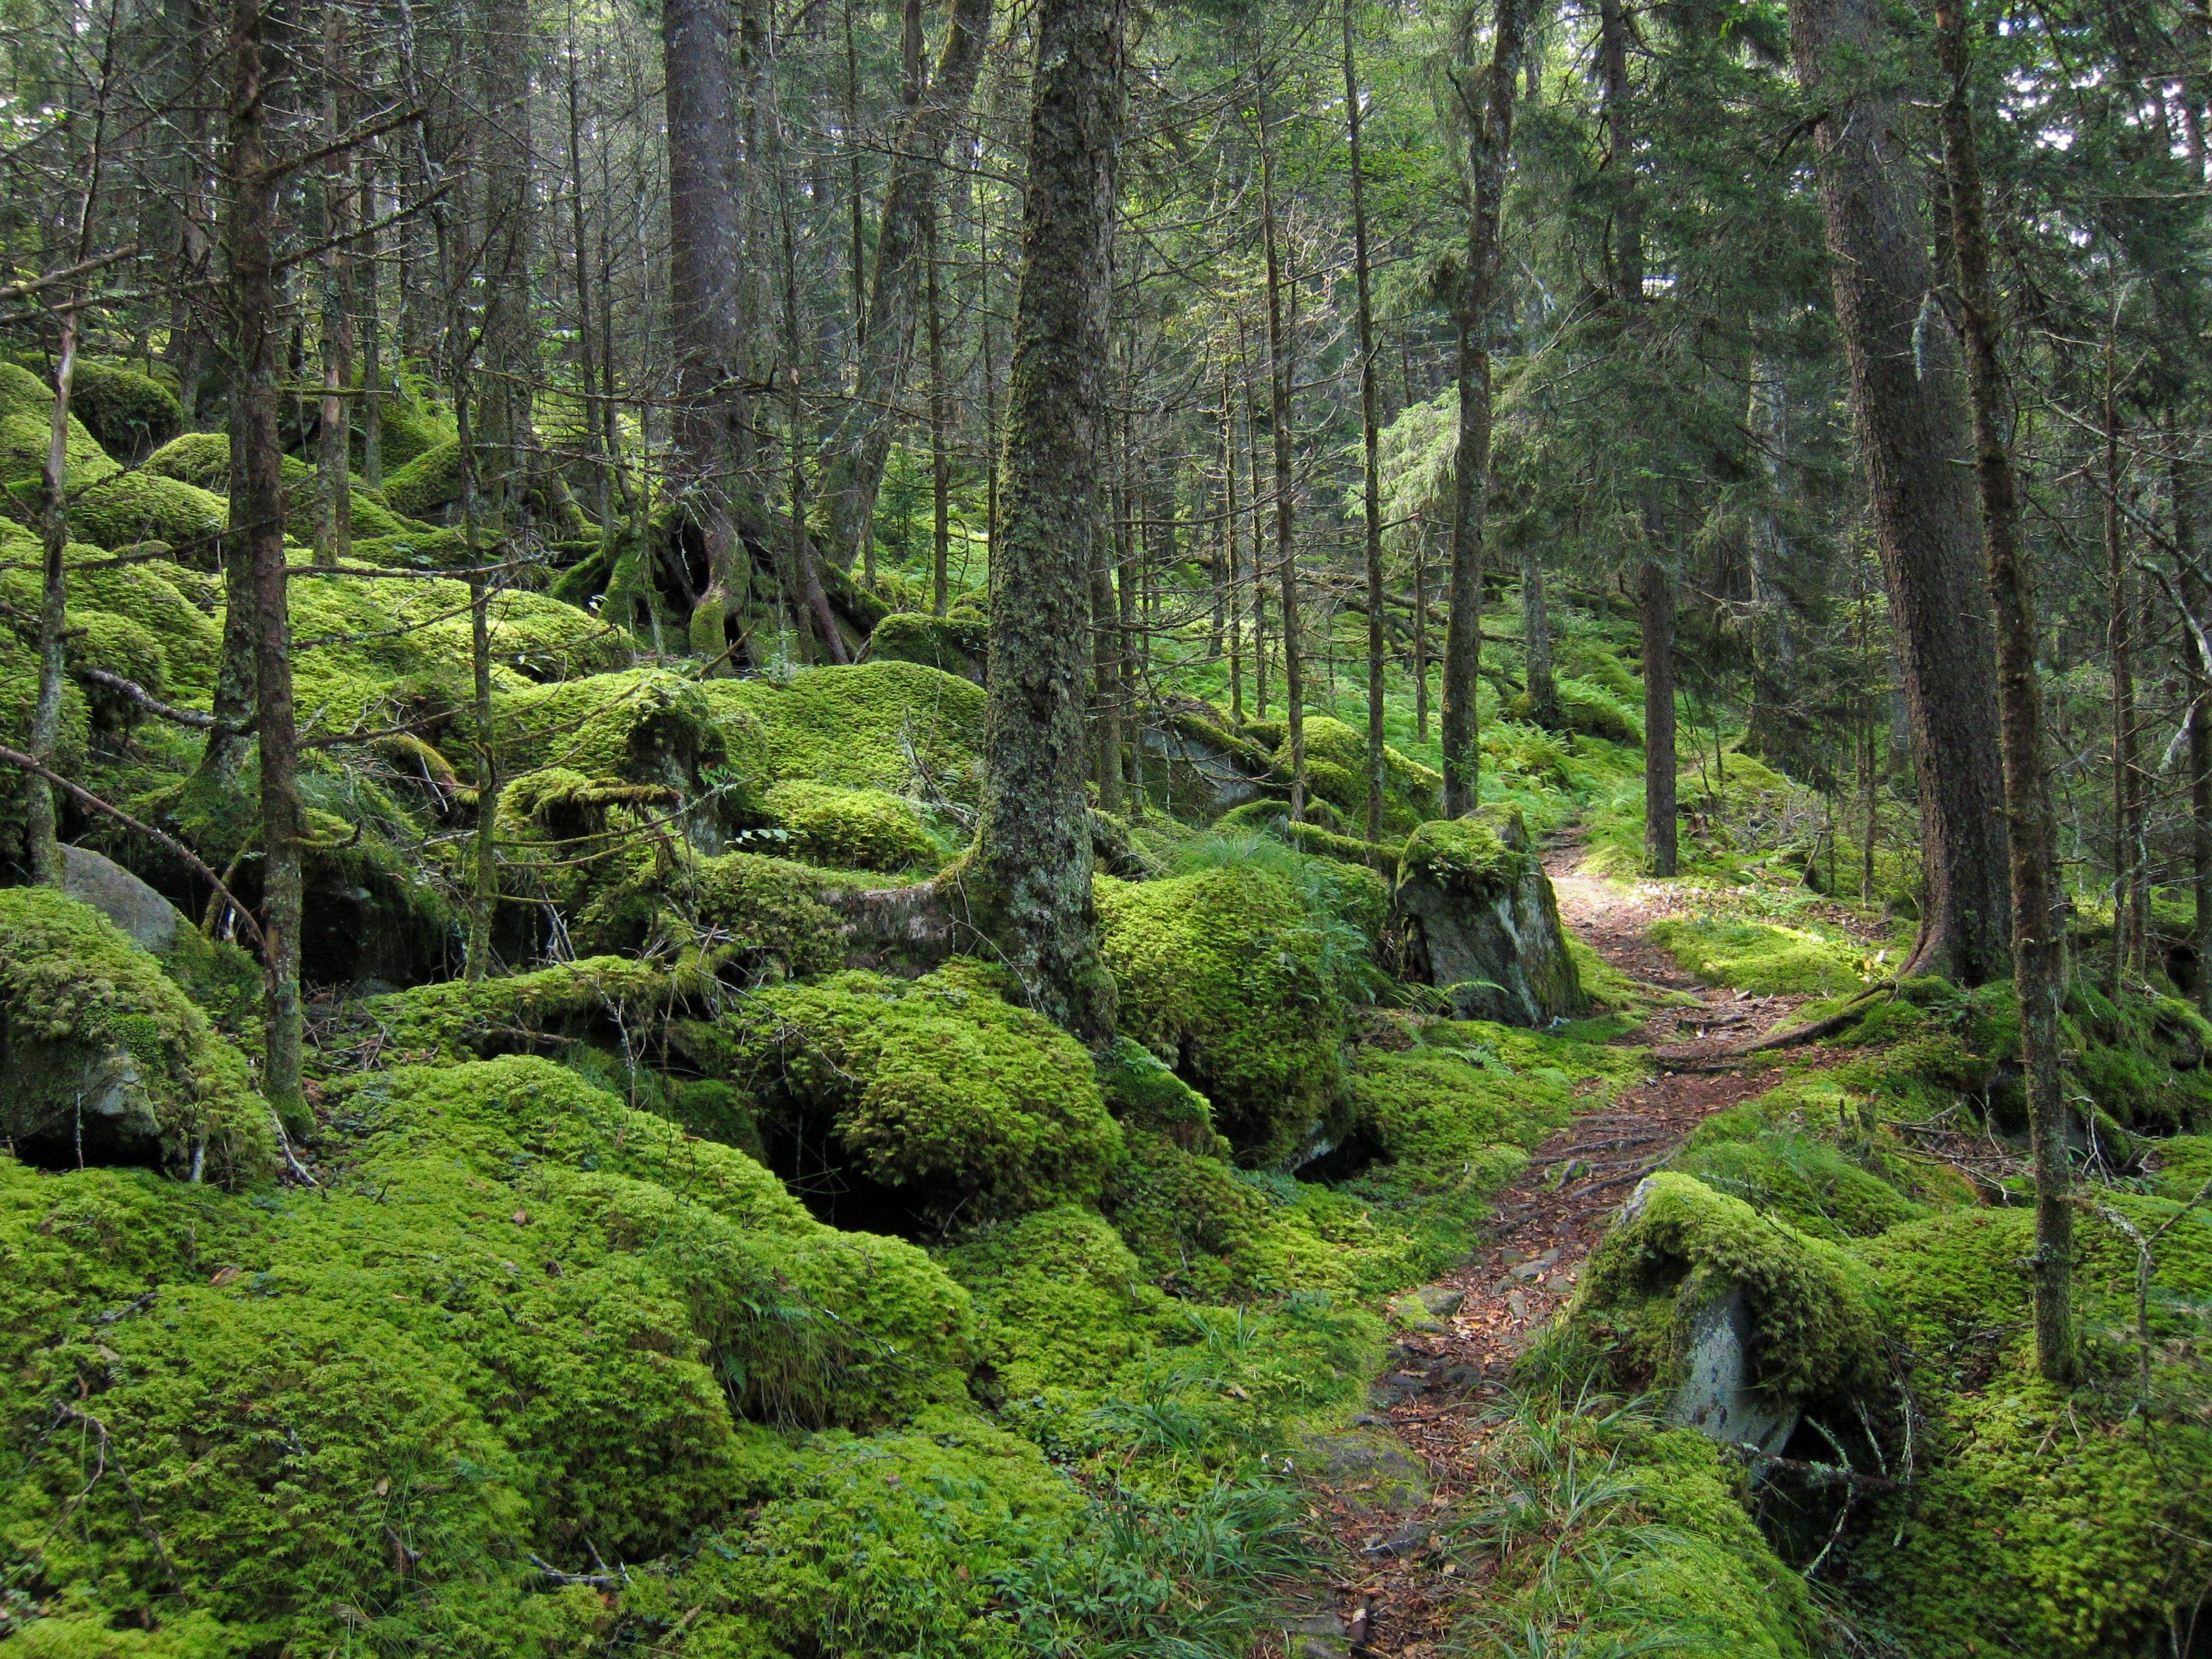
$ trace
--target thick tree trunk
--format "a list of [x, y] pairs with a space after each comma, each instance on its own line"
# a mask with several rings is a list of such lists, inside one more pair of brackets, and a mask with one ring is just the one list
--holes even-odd
[[1646, 847], [1654, 876], [1672, 877], [1677, 873], [1677, 755], [1673, 649], [1675, 586], [1665, 564], [1649, 558], [1640, 567], [1638, 579], [1638, 616], [1644, 686]]
[[991, 28], [992, 0], [952, 0], [947, 31], [934, 69], [897, 137], [884, 201], [855, 390], [828, 449], [821, 489], [827, 518], [827, 555], [848, 568], [866, 548], [896, 413], [908, 381], [921, 292], [927, 228], [933, 215], [946, 148], [967, 112]]
[[282, 321], [274, 250], [275, 198], [282, 176], [271, 167], [266, 145], [267, 106], [283, 56], [276, 26], [258, 0], [234, 0], [229, 27], [228, 296], [234, 332], [234, 375], [231, 500], [233, 525], [242, 526], [231, 554], [249, 569], [259, 748], [265, 994], [264, 1091], [288, 1124], [309, 1122], [301, 1088], [301, 927], [302, 908], [302, 817], [296, 785], [297, 753], [289, 644], [277, 354]]
[[1901, 110], [1885, 93], [1855, 90], [1863, 63], [1881, 57], [1885, 26], [1874, 0], [1790, 0], [1790, 37], [1799, 80], [1809, 96], [1826, 102], [1816, 127], [1823, 210], [1855, 420], [1892, 611], [1919, 791], [1923, 878], [1922, 933], [1908, 968], [1978, 985], [2010, 969], [2004, 922], [2009, 913], [1994, 653], [1963, 461], [1969, 449], [1946, 328], [1923, 325], [1923, 313], [1937, 285], [1909, 193], [1917, 158], [1897, 129]]
[[2036, 1248], [2031, 1261], [2039, 1370], [2048, 1382], [2070, 1384], [2077, 1372], [2071, 1305], [2073, 1242], [2067, 1135], [2069, 1116], [2060, 1073], [2060, 1015], [2065, 981], [2063, 930], [2056, 879], [2056, 833], [2044, 750], [2033, 586], [2019, 533], [2014, 479], [2003, 434], [2008, 405], [1998, 355], [1999, 322], [1984, 222], [1984, 198], [1968, 96], [1967, 55], [1961, 0], [1936, 0], [1939, 58], [1950, 86], [1942, 116], [1975, 447], [1975, 465], [1995, 631], [2015, 978], [2020, 1007], [2036, 1193]]
[[2115, 338], [2108, 332], [2104, 350], [2103, 432], [2104, 477], [2103, 527], [2108, 611], [2107, 644], [2111, 680], [2110, 738], [2112, 818], [2112, 861], [2113, 910], [2109, 967], [2110, 982], [2116, 995], [2135, 963], [2131, 947], [2142, 921], [2136, 876], [2141, 851], [2140, 772], [2136, 758], [2132, 602], [2120, 494], [2124, 477], [2116, 392]]
[[672, 483], [702, 533], [709, 585], [692, 614], [692, 649], [711, 658], [725, 653], [740, 622], [749, 577], [732, 502], [738, 451], [738, 429], [749, 422], [738, 361], [739, 203], [736, 170], [738, 146], [732, 78], [729, 0], [667, 0], [663, 10], [663, 61], [665, 86], [669, 193], [669, 325], [678, 367]]
[[322, 255], [320, 340], [322, 391], [318, 422], [318, 520], [314, 546], [317, 563], [328, 567], [349, 560], [351, 555], [349, 412], [354, 353], [351, 246], [343, 240], [355, 229], [349, 158], [335, 148], [348, 130], [349, 112], [340, 90], [349, 72], [344, 0], [324, 0], [321, 64], [324, 143], [333, 147], [321, 170], [322, 231], [331, 242]]
[[2212, 594], [2197, 573], [2198, 493], [2193, 471], [2180, 458], [2177, 442], [2171, 483], [2174, 537], [2181, 552], [2179, 599], [2185, 611], [2183, 657], [2189, 704], [2187, 745], [2191, 817], [2191, 849], [2194, 909], [2190, 940], [2197, 959], [2193, 998], [2200, 1012], [2212, 1012], [2212, 677], [2194, 635], [2194, 628], [2205, 623]]
[[484, 299], [478, 449], [489, 464], [489, 504], [501, 535], [511, 534], [526, 515], [535, 465], [533, 402], [537, 344], [531, 305], [532, 222], [530, 180], [532, 164], [529, 66], [532, 52], [532, 21], [526, 0], [489, 0], [481, 83], [484, 127], [478, 142], [484, 161]]
[[1480, 662], [1480, 617], [1492, 414], [1489, 335], [1501, 249], [1500, 220], [1516, 99], [1525, 41], [1527, 0], [1495, 0], [1491, 61], [1481, 76], [1471, 75], [1468, 90], [1470, 212], [1466, 261], [1457, 300], [1459, 411], [1448, 591], [1449, 606], [1443, 685], [1443, 813], [1447, 817], [1464, 815], [1478, 805], [1480, 760], [1477, 697]]
[[1523, 541], [1519, 554], [1525, 677], [1530, 704], [1530, 719], [1534, 724], [1550, 730], [1560, 726], [1554, 662], [1540, 549], [1533, 538]]
[[929, 382], [928, 413], [931, 447], [933, 508], [932, 568], [933, 574], [933, 614], [942, 617], [949, 607], [950, 499], [951, 486], [946, 372], [938, 264], [935, 213], [933, 204], [925, 234], [927, 322]]
[[1100, 451], [1109, 431], [1103, 386], [1127, 0], [1041, 0], [1006, 437], [1002, 533], [994, 554], [983, 811], [963, 887], [970, 921], [1021, 984], [1030, 1004], [1090, 1040], [1103, 1040], [1113, 1027], [1113, 983], [1097, 960], [1083, 737], [1090, 556], [1103, 534]]

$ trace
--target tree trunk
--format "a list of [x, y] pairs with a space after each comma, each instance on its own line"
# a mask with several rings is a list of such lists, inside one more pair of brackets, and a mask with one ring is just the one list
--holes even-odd
[[1533, 538], [1523, 540], [1520, 551], [1520, 579], [1525, 674], [1533, 723], [1549, 730], [1560, 726], [1554, 662], [1540, 549]]
[[1907, 191], [1914, 150], [1897, 131], [1901, 109], [1887, 93], [1856, 90], [1863, 63], [1882, 57], [1884, 25], [1874, 0], [1790, 0], [1790, 36], [1800, 83], [1822, 112], [1816, 126], [1823, 212], [1855, 421], [1892, 612], [1919, 793], [1924, 892], [1920, 939], [1907, 966], [1911, 973], [1942, 973], [1971, 986], [2005, 974], [2011, 966], [2003, 921], [2009, 914], [1994, 653], [1962, 460], [1969, 451], [1946, 328], [1922, 325], [1937, 283]]
[[667, 0], [663, 11], [663, 59], [666, 105], [669, 206], [669, 327], [677, 368], [672, 484], [701, 532], [709, 582], [691, 617], [691, 648], [712, 659], [726, 653], [739, 624], [748, 574], [730, 497], [735, 484], [738, 428], [748, 421], [738, 362], [739, 204], [736, 172], [738, 143], [732, 74], [731, 18], [728, 0]]
[[896, 137], [884, 200], [855, 391], [828, 449], [820, 490], [827, 513], [827, 555], [849, 568], [872, 538], [872, 519], [887, 459], [896, 410], [906, 389], [927, 255], [923, 245], [934, 210], [947, 145], [966, 115], [990, 32], [992, 0], [952, 0], [947, 30], [933, 70]]
[[2046, 1381], [2071, 1383], [2077, 1373], [2071, 1309], [2073, 1240], [2067, 1138], [2069, 1115], [2060, 1074], [2060, 1015], [2065, 980], [2063, 931], [2056, 880], [2056, 836], [2044, 750], [2033, 586], [2018, 530], [2014, 479], [2003, 434], [2007, 403], [1998, 353], [1999, 320], [1984, 222], [1984, 199], [1968, 95], [1968, 65], [1961, 0], [1936, 0], [1939, 58], [1949, 86], [1942, 118], [1975, 447], [1975, 465], [1995, 631], [2014, 968], [2020, 1007], [2036, 1192], [2036, 1249], [2031, 1260], [2038, 1365]]
[[2181, 552], [2179, 599], [2185, 611], [2183, 658], [2188, 697], [2188, 752], [2193, 908], [2191, 941], [2196, 959], [2194, 1000], [2200, 1012], [2212, 1012], [2212, 678], [2192, 631], [2204, 622], [2211, 593], [2197, 574], [2197, 491], [2195, 471], [2182, 458], [2178, 441], [2172, 444], [2171, 490], [2175, 541]]
[[964, 885], [970, 920], [1018, 980], [1030, 1004], [1088, 1040], [1102, 1042], [1113, 1028], [1113, 983], [1097, 961], [1089, 817], [1082, 762], [1089, 559], [1103, 532], [1100, 451], [1109, 430], [1104, 392], [1116, 155], [1120, 134], [1127, 0], [1041, 0], [1006, 441], [1001, 544], [994, 551], [983, 808]]
[[1443, 688], [1443, 812], [1447, 817], [1464, 815], [1478, 805], [1480, 763], [1478, 696], [1481, 646], [1480, 617], [1492, 428], [1490, 327], [1501, 252], [1501, 208], [1525, 33], [1527, 0], [1495, 0], [1491, 60], [1483, 76], [1472, 75], [1462, 95], [1468, 100], [1470, 208], [1466, 260], [1457, 297], [1459, 411], [1448, 590], [1449, 614]]
[[489, 507], [502, 535], [513, 532], [527, 513], [535, 470], [533, 403], [537, 344], [532, 308], [532, 144], [529, 71], [534, 29], [527, 0], [488, 0], [481, 88], [483, 128], [479, 142], [483, 160], [484, 294], [479, 447], [492, 464]]
[[[47, 452], [43, 470], [40, 523], [43, 575], [39, 629], [39, 678], [27, 749], [33, 761], [52, 769], [60, 729], [67, 653], [67, 592], [64, 555], [67, 544], [67, 445], [80, 319], [74, 296], [61, 318], [59, 349]], [[64, 866], [58, 842], [57, 811], [52, 786], [34, 774], [25, 775], [26, 872], [34, 883], [58, 887], [64, 884]]]
[[927, 325], [929, 377], [928, 413], [931, 447], [933, 505], [933, 614], [942, 618], [949, 605], [950, 498], [951, 484], [945, 368], [937, 249], [936, 213], [933, 203], [925, 233]]
[[2137, 925], [2136, 870], [2139, 848], [2139, 772], [2136, 757], [2132, 608], [2120, 495], [2124, 477], [2116, 390], [2115, 337], [2118, 319], [2116, 307], [2103, 352], [2103, 528], [2108, 611], [2107, 645], [2111, 680], [2110, 734], [2112, 820], [2112, 858], [2113, 910], [2109, 964], [2110, 985], [2117, 995], [2131, 965], [2130, 946]]
[[[1262, 182], [1262, 210], [1271, 410], [1271, 435], [1274, 468], [1275, 549], [1280, 583], [1280, 621], [1288, 752], [1291, 775], [1290, 817], [1293, 823], [1304, 821], [1306, 787], [1302, 673], [1294, 532], [1295, 480], [1291, 428], [1295, 316], [1286, 320], [1273, 181], [1273, 144], [1263, 68], [1259, 88], [1258, 129]], [[1295, 287], [1291, 289], [1290, 306], [1295, 307]]]
[[249, 569], [259, 740], [263, 896], [260, 929], [265, 949], [264, 1091], [288, 1125], [310, 1123], [301, 1085], [301, 1018], [299, 986], [303, 874], [287, 592], [277, 352], [283, 319], [274, 251], [275, 195], [283, 177], [270, 165], [264, 122], [283, 55], [276, 27], [258, 0], [234, 0], [229, 28], [228, 301], [234, 339], [234, 405], [231, 479], [232, 523], [243, 527], [233, 555]]
[[1366, 830], [1370, 842], [1382, 837], [1386, 780], [1385, 679], [1387, 643], [1380, 490], [1378, 388], [1370, 292], [1370, 253], [1362, 159], [1360, 89], [1358, 82], [1352, 0], [1342, 0], [1343, 48], [1353, 218], [1364, 461], [1363, 495], [1368, 630], [1367, 763], [1369, 770]]
[[318, 519], [314, 548], [317, 564], [329, 567], [348, 560], [351, 554], [349, 412], [354, 353], [351, 254], [347, 238], [354, 228], [350, 161], [336, 147], [348, 130], [349, 114], [340, 92], [348, 72], [345, 0], [324, 0], [320, 70], [323, 107], [323, 142], [332, 148], [321, 169], [322, 232], [330, 243], [322, 254], [320, 342], [322, 390], [318, 423]]
[[1427, 628], [1428, 612], [1426, 583], [1426, 523], [1417, 520], [1414, 569], [1413, 664], [1415, 678], [1417, 739], [1425, 744], [1428, 738], [1430, 722], [1430, 699], [1427, 671], [1429, 665]]
[[1226, 356], [1222, 362], [1221, 443], [1224, 470], [1224, 550], [1226, 623], [1232, 726], [1241, 731], [1244, 719], [1243, 665], [1242, 582], [1238, 536], [1237, 467], [1234, 414]]
[[1677, 755], [1673, 651], [1675, 586], [1666, 566], [1656, 559], [1646, 559], [1639, 568], [1638, 611], [1644, 685], [1646, 848], [1654, 876], [1672, 877], [1677, 873]]

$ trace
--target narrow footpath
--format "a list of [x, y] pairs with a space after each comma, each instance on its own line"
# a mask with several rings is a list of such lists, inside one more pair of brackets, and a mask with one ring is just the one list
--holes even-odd
[[[1352, 1654], [1424, 1659], [1444, 1654], [1455, 1604], [1465, 1602], [1465, 1585], [1427, 1522], [1466, 1489], [1482, 1457], [1489, 1407], [1504, 1394], [1513, 1358], [1572, 1293], [1584, 1260], [1635, 1183], [1667, 1158], [1702, 1119], [1771, 1086], [1769, 1073], [1735, 1057], [1740, 1047], [1788, 1023], [1806, 997], [1742, 997], [1688, 977], [1650, 937], [1650, 926], [1679, 902], [1665, 887], [1620, 884], [1576, 872], [1582, 849], [1565, 845], [1546, 858], [1565, 921], [1601, 956], [1651, 993], [1655, 1004], [1642, 1026], [1620, 1040], [1650, 1050], [1655, 1075], [1601, 1109], [1578, 1117], [1537, 1150], [1524, 1174], [1500, 1193], [1487, 1239], [1466, 1262], [1419, 1293], [1433, 1328], [1401, 1334], [1358, 1422], [1377, 1443], [1377, 1455], [1333, 1460], [1314, 1473], [1316, 1516], [1340, 1541], [1337, 1606], [1293, 1621], [1279, 1650], [1295, 1659]], [[1403, 1495], [1425, 1487], [1418, 1505]]]

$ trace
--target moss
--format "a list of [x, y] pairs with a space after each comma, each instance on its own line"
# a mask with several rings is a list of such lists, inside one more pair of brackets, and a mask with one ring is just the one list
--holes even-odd
[[[437, 446], [453, 440], [455, 434], [442, 420], [423, 410], [409, 398], [386, 396], [379, 402], [380, 431], [384, 465], [387, 477]], [[352, 465], [362, 465], [362, 433], [356, 429], [352, 435]]]
[[972, 977], [948, 968], [908, 984], [860, 972], [761, 991], [713, 1024], [689, 1028], [682, 1041], [705, 1065], [746, 1086], [787, 1133], [808, 1140], [830, 1134], [862, 1173], [933, 1216], [979, 1221], [1072, 1199], [1096, 1200], [1121, 1134], [1104, 1109], [1089, 1055], [1049, 1021], [973, 986]]
[[[1366, 738], [1345, 722], [1326, 716], [1310, 714], [1303, 723], [1308, 784], [1313, 793], [1329, 802], [1350, 821], [1364, 825], [1368, 796]], [[1442, 775], [1394, 749], [1385, 746], [1385, 831], [1402, 835], [1434, 813], [1440, 796]], [[1291, 771], [1286, 734], [1279, 738], [1272, 763], [1285, 779]]]
[[2154, 1186], [2163, 1197], [2187, 1200], [2212, 1181], [2212, 1137], [2203, 1135], [2175, 1135], [2156, 1142]]
[[458, 439], [446, 439], [424, 450], [385, 477], [384, 500], [393, 512], [410, 519], [430, 520], [461, 498], [460, 451]]
[[784, 681], [718, 679], [701, 684], [717, 721], [755, 733], [768, 776], [975, 804], [981, 787], [984, 695], [981, 688], [955, 675], [910, 662], [876, 661], [854, 665], [808, 668]]
[[1710, 917], [1671, 917], [1660, 919], [1650, 927], [1650, 935], [1688, 971], [1710, 984], [1730, 987], [1748, 994], [1838, 994], [1860, 989], [1874, 977], [1862, 947], [1811, 929]]
[[1356, 1123], [1391, 1161], [1407, 1166], [1424, 1184], [1492, 1192], [1526, 1166], [1528, 1151], [1567, 1120], [1578, 1103], [1572, 1076], [1555, 1063], [1519, 1073], [1488, 1050], [1423, 1047], [1407, 1051], [1364, 1049], [1351, 1077], [1352, 1092], [1358, 1114]]
[[971, 1291], [978, 1310], [983, 1352], [1008, 1395], [1029, 1395], [1051, 1386], [1097, 1387], [1147, 1345], [1165, 1307], [1165, 1297], [1146, 1280], [1137, 1258], [1096, 1212], [1066, 1205], [987, 1230], [943, 1256], [945, 1266]]
[[1771, 1128], [1749, 1138], [1724, 1137], [1710, 1122], [1668, 1167], [1695, 1177], [1717, 1191], [1740, 1198], [1760, 1211], [1778, 1214], [1809, 1236], [1833, 1242], [1875, 1236], [1925, 1212], [1887, 1182], [1854, 1164], [1828, 1141], [1788, 1129]]
[[1408, 837], [1401, 865], [1401, 880], [1413, 873], [1427, 874], [1452, 884], [1465, 884], [1482, 892], [1504, 892], [1517, 885], [1534, 866], [1525, 828], [1511, 832], [1517, 821], [1510, 810], [1487, 806], [1466, 817], [1424, 823]]
[[380, 1030], [386, 1045], [399, 1055], [454, 1061], [528, 1049], [588, 1030], [597, 1020], [647, 1018], [666, 1009], [679, 994], [684, 981], [655, 964], [627, 957], [609, 956], [586, 958], [520, 975], [439, 982], [379, 996], [364, 1003], [362, 1011]]
[[1985, 1393], [1945, 1401], [1934, 1463], [1920, 1479], [1910, 1504], [1872, 1527], [1859, 1547], [1860, 1570], [1879, 1584], [1884, 1609], [1908, 1634], [1915, 1654], [1952, 1659], [1989, 1651], [1990, 1632], [2003, 1631], [2009, 1650], [2044, 1659], [2158, 1651], [2193, 1614], [2212, 1566], [2206, 1492], [2212, 1489], [2212, 1438], [2200, 1424], [2160, 1425], [2131, 1415], [2102, 1422], [2058, 1390], [2015, 1375]]
[[701, 686], [662, 669], [643, 668], [519, 689], [501, 698], [495, 714], [501, 741], [510, 753], [531, 756], [540, 768], [559, 768], [589, 779], [665, 785], [693, 793], [702, 787], [702, 774], [720, 764], [727, 751], [709, 699]]
[[129, 462], [173, 440], [185, 422], [182, 407], [171, 390], [147, 375], [118, 364], [79, 357], [72, 374], [71, 410], [110, 455]]
[[1591, 1255], [1574, 1316], [1613, 1351], [1615, 1365], [1632, 1379], [1669, 1385], [1680, 1380], [1686, 1344], [1699, 1314], [1732, 1291], [1745, 1297], [1755, 1336], [1751, 1358], [1753, 1380], [1779, 1398], [1793, 1401], [1845, 1392], [1873, 1370], [1877, 1333], [1863, 1278], [1844, 1254], [1686, 1175], [1663, 1172], [1649, 1178]]
[[867, 657], [872, 660], [898, 660], [921, 664], [964, 678], [980, 678], [988, 648], [988, 619], [969, 616], [938, 617], [896, 611], [878, 621], [867, 639]]
[[1274, 1164], [1291, 1152], [1334, 1103], [1346, 1008], [1326, 960], [1327, 939], [1299, 893], [1281, 876], [1262, 868], [1224, 866], [1171, 879], [1127, 884], [1102, 878], [1097, 884], [1102, 957], [1118, 981], [1121, 1029], [1161, 1056], [1212, 1103], [1220, 1127], [1254, 1164]]
[[908, 800], [878, 789], [850, 789], [795, 780], [777, 783], [766, 793], [765, 808], [790, 834], [797, 851], [811, 862], [842, 868], [896, 872], [917, 866], [934, 867], [944, 860], [945, 850], [929, 832], [920, 813]]
[[[1555, 684], [1560, 720], [1567, 731], [1632, 747], [1642, 747], [1643, 732], [1640, 714], [1630, 705], [1640, 694], [1640, 687], [1623, 692], [1573, 678], [1560, 678]], [[1505, 713], [1512, 720], [1526, 722], [1530, 719], [1532, 705], [1526, 691], [1515, 695], [1506, 704]]]
[[666, 869], [650, 859], [593, 896], [575, 921], [580, 945], [600, 951], [633, 949], [651, 940], [702, 953], [704, 961], [723, 973], [756, 981], [785, 979], [828, 972], [842, 965], [845, 956], [843, 924], [820, 896], [836, 878], [805, 865], [757, 854], [735, 853], [713, 858], [683, 860]]
[[275, 1155], [266, 1108], [251, 1092], [243, 1058], [211, 1029], [205, 1016], [147, 954], [98, 911], [50, 889], [0, 890], [0, 1065], [9, 1079], [6, 1139], [92, 1142], [112, 1134], [126, 1157], [142, 1142], [165, 1164], [181, 1167], [204, 1147], [210, 1170], [230, 1180], [262, 1174]]
[[[191, 433], [175, 439], [147, 457], [146, 471], [220, 495], [228, 493], [231, 446], [227, 433]], [[457, 539], [451, 533], [415, 522], [389, 508], [383, 495], [356, 476], [350, 480], [349, 524], [356, 543], [414, 538], [443, 546]], [[288, 536], [304, 545], [315, 542], [321, 518], [319, 473], [314, 465], [287, 455], [282, 464]]]
[[1214, 1132], [1211, 1104], [1149, 1050], [1125, 1036], [1118, 1036], [1095, 1057], [1099, 1085], [1108, 1109], [1126, 1125], [1163, 1136], [1189, 1151], [1212, 1153], [1221, 1143]]

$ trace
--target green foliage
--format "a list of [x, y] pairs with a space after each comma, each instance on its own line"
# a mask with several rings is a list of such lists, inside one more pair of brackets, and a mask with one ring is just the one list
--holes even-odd
[[870, 660], [897, 660], [920, 664], [967, 678], [979, 677], [988, 650], [988, 619], [971, 614], [945, 617], [908, 611], [893, 611], [877, 623], [868, 637], [867, 655]]
[[972, 1291], [978, 1313], [982, 1352], [1008, 1395], [1030, 1395], [1049, 1387], [1095, 1386], [1149, 1346], [1168, 1306], [1164, 1295], [1146, 1281], [1137, 1257], [1096, 1212], [1071, 1204], [984, 1230], [940, 1259], [949, 1272]]
[[1089, 1056], [1068, 1036], [1040, 1016], [1005, 1001], [957, 962], [910, 984], [866, 973], [838, 973], [817, 983], [765, 988], [713, 1022], [684, 1028], [680, 1039], [701, 1063], [752, 1091], [767, 1116], [805, 1141], [830, 1137], [866, 1178], [900, 1190], [917, 1208], [942, 1220], [978, 1221], [1071, 1200], [1095, 1200], [1121, 1142], [1120, 1128], [1106, 1113]]
[[446, 438], [422, 450], [386, 475], [383, 496], [392, 510], [405, 518], [430, 520], [461, 499], [461, 454], [458, 438]]
[[154, 1142], [163, 1164], [182, 1167], [203, 1152], [212, 1171], [234, 1181], [264, 1173], [275, 1158], [267, 1109], [250, 1090], [244, 1060], [154, 958], [97, 911], [50, 888], [0, 889], [0, 1048], [9, 1080], [5, 1139], [94, 1141], [105, 1131]]
[[71, 410], [110, 455], [126, 461], [140, 458], [172, 440], [184, 424], [183, 410], [174, 393], [158, 381], [124, 365], [80, 356], [72, 373]]

